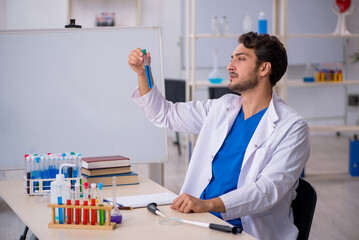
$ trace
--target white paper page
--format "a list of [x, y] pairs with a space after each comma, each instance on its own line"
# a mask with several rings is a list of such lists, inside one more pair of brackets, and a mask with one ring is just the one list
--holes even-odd
[[[153, 194], [138, 195], [119, 197], [116, 198], [117, 202], [117, 204], [120, 204], [124, 206], [130, 206], [134, 208], [145, 207], [150, 203], [154, 202], [158, 205], [163, 205], [172, 204], [174, 199], [179, 196], [178, 195], [166, 192], [161, 193]], [[107, 197], [104, 199], [111, 201], [112, 201], [112, 197]]]

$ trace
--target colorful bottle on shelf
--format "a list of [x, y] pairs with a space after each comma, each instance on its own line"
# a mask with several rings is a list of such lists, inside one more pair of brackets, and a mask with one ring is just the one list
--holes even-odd
[[258, 32], [259, 34], [263, 34], [267, 33], [267, 20], [264, 12], [262, 10], [259, 14], [258, 21]]

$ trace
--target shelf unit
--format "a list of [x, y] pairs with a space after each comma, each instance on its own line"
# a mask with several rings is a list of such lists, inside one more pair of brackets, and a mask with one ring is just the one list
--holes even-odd
[[[281, 0], [280, 3], [281, 7], [281, 11], [286, 14], [283, 14], [280, 22], [281, 30], [280, 34], [278, 36], [286, 46], [288, 39], [293, 38], [324, 38], [328, 39], [335, 38], [359, 38], [359, 34], [347, 34], [343, 35], [327, 33], [328, 34], [319, 34], [297, 33], [296, 34], [288, 33], [287, 28], [288, 17], [287, 13], [288, 5], [288, 0]], [[285, 101], [287, 98], [287, 89], [290, 88], [320, 87], [341, 86], [345, 88], [345, 97], [347, 97], [347, 86], [359, 85], [359, 80], [343, 80], [343, 82], [315, 82], [311, 83], [305, 82], [299, 79], [288, 79], [287, 74], [285, 74], [279, 85], [280, 91], [280, 95]], [[321, 126], [310, 126], [310, 131], [324, 131], [345, 132], [359, 132], [359, 125], [323, 125]], [[347, 110], [347, 105], [343, 107]], [[359, 107], [358, 109], [358, 115], [359, 113]], [[347, 114], [347, 111], [344, 112]], [[359, 114], [358, 117], [359, 120]]]
[[[198, 39], [223, 38], [238, 38], [239, 34], [216, 35], [200, 33], [196, 33], [196, 0], [186, 0], [186, 56], [185, 60], [186, 68], [186, 101], [188, 101], [196, 99], [196, 89], [202, 87], [224, 87], [228, 86], [229, 80], [225, 80], [220, 84], [213, 84], [206, 80], [196, 80], [196, 42]], [[306, 33], [300, 34], [289, 34], [287, 30], [288, 6], [288, 0], [272, 0], [273, 11], [272, 12], [272, 34], [277, 36], [286, 46], [289, 38], [359, 38], [359, 34], [342, 35], [324, 34], [310, 34]], [[321, 82], [307, 83], [300, 80], [288, 79], [287, 74], [286, 73], [274, 89], [285, 101], [287, 98], [287, 88], [310, 87], [341, 86], [345, 87], [355, 85], [359, 85], [359, 80], [343, 80], [343, 82]], [[309, 128], [313, 131], [331, 131], [342, 132], [351, 131], [349, 132], [359, 131], [359, 126], [337, 125], [339, 126], [313, 126]]]

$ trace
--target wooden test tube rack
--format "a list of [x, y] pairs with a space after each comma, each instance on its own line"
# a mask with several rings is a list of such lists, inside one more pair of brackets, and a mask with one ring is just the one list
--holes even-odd
[[[105, 230], [112, 230], [116, 227], [116, 223], [112, 222], [110, 222], [111, 218], [111, 210], [113, 209], [113, 205], [95, 206], [71, 205], [65, 205], [67, 204], [60, 205], [51, 203], [47, 206], [51, 208], [51, 221], [48, 225], [49, 228], [59, 228], [80, 229], [84, 229]], [[85, 226], [82, 221], [78, 224], [75, 224], [75, 222], [70, 223], [72, 224], [67, 224], [64, 217], [64, 223], [62, 224], [55, 220], [55, 209], [57, 208], [62, 208], [63, 212], [63, 216], [67, 216], [66, 215], [66, 209], [71, 208], [73, 212], [73, 210], [78, 208], [83, 209], [89, 209], [89, 212], [94, 209], [99, 210], [105, 210], [106, 217], [106, 221], [104, 225], [100, 225], [97, 221], [95, 225], [91, 225], [91, 222], [88, 222]]]

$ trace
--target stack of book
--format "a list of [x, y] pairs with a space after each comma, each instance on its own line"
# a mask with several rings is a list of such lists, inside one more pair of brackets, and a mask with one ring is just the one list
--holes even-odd
[[94, 183], [101, 183], [105, 186], [112, 186], [113, 177], [116, 176], [116, 185], [121, 185], [138, 184], [138, 174], [131, 171], [130, 163], [130, 159], [123, 156], [118, 155], [116, 156], [88, 157], [82, 158], [82, 174], [85, 179], [89, 184]]

